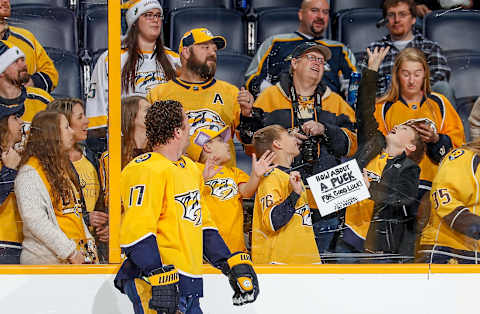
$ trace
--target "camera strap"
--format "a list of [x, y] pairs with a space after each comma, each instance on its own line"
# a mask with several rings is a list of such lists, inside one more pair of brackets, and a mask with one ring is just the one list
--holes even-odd
[[[292, 80], [290, 79], [289, 90], [292, 103], [293, 111], [293, 115], [292, 119], [293, 123], [292, 128], [296, 126], [300, 127], [302, 123], [306, 121], [300, 121], [299, 98], [294, 87]], [[313, 119], [318, 123], [317, 108], [321, 110], [322, 104], [322, 96], [324, 89], [319, 85], [315, 91], [314, 95], [314, 99], [313, 110], [314, 110]]]

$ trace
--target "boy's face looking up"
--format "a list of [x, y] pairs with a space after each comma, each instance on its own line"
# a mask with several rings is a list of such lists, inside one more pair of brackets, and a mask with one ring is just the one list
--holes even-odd
[[279, 139], [276, 140], [278, 145], [277, 146], [287, 154], [290, 156], [296, 157], [300, 154], [299, 147], [299, 142], [295, 136], [291, 134], [286, 131], [282, 131], [280, 135]]
[[229, 144], [223, 140], [222, 136], [217, 136], [211, 140], [206, 144], [204, 144], [209, 146], [209, 151], [213, 153], [211, 154], [219, 159], [219, 164], [224, 164], [230, 161], [231, 157], [231, 154]]

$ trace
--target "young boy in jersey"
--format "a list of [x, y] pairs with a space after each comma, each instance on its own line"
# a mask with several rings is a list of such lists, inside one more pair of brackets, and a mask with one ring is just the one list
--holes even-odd
[[[252, 171], [250, 177], [239, 168], [227, 166], [231, 158], [229, 142], [230, 138], [230, 126], [218, 130], [207, 128], [198, 129], [190, 138], [190, 145], [187, 151], [188, 156], [193, 160], [199, 162], [198, 166], [203, 172], [205, 185], [204, 194], [211, 216], [218, 228], [220, 234], [229, 248], [233, 252], [241, 251], [246, 252], [246, 248], [243, 233], [243, 225], [244, 221], [242, 199], [252, 197], [256, 191], [261, 177], [276, 166], [270, 166], [275, 156], [274, 152], [266, 151], [257, 162], [256, 154], [252, 154]], [[211, 160], [210, 167], [205, 167], [206, 160]]]
[[303, 264], [320, 263], [320, 257], [315, 240], [312, 226], [311, 213], [308, 203], [307, 196], [299, 172], [289, 170], [295, 157], [300, 153], [298, 140], [280, 125], [270, 125], [255, 132], [253, 139], [253, 144], [257, 155], [262, 155], [269, 150], [276, 153], [273, 162], [279, 166], [264, 175], [259, 184], [255, 199], [254, 207], [252, 233], [252, 257], [255, 263], [264, 264], [276, 263], [285, 264]]
[[178, 310], [183, 313], [201, 313], [199, 298], [203, 296], [202, 266], [204, 257], [226, 275], [234, 292], [233, 301], [234, 305], [241, 305], [255, 301], [259, 291], [257, 278], [249, 254], [239, 252], [232, 254], [224, 242], [210, 217], [208, 207], [201, 194], [203, 187], [203, 178], [201, 172], [193, 161], [183, 155], [189, 144], [190, 125], [180, 102], [168, 100], [156, 102], [149, 108], [145, 120], [147, 139], [152, 151], [134, 158], [123, 170], [121, 177], [121, 194], [124, 211], [120, 228], [120, 245], [127, 258], [122, 265], [115, 279], [115, 286], [131, 300], [136, 314], [159, 313], [173, 314]]

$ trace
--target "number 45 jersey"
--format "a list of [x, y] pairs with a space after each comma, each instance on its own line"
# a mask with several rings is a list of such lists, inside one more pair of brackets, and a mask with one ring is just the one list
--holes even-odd
[[196, 164], [186, 157], [176, 162], [172, 162], [159, 153], [146, 153], [132, 160], [124, 169], [121, 176], [121, 197], [124, 210], [120, 231], [120, 245], [125, 248], [132, 246], [151, 235], [155, 235], [161, 259], [163, 265], [174, 264], [180, 274], [192, 278], [201, 278], [203, 258], [203, 229], [216, 229], [210, 218], [205, 204], [201, 198], [203, 183], [203, 177]]

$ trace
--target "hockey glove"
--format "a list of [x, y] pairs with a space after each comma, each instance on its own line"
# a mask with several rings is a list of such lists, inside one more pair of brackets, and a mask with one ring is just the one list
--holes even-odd
[[256, 274], [253, 268], [253, 264], [249, 255], [241, 252], [237, 252], [232, 255], [222, 267], [222, 272], [229, 278], [229, 282], [234, 292], [232, 299], [234, 305], [242, 305], [254, 302], [259, 294], [259, 287]]
[[149, 307], [154, 310], [156, 310], [158, 314], [173, 314], [176, 312], [179, 301], [179, 290], [178, 286], [179, 278], [179, 274], [173, 265], [168, 265], [158, 268], [149, 273], [149, 276], [144, 278], [152, 287], [152, 296], [149, 302]]

